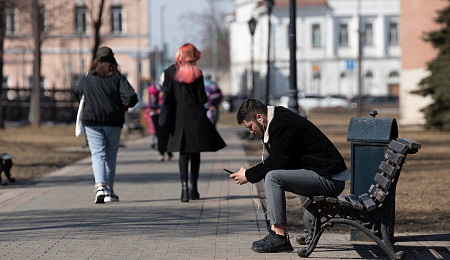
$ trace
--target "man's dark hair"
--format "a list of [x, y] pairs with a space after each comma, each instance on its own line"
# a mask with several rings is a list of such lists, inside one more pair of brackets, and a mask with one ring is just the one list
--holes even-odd
[[242, 124], [244, 120], [248, 122], [253, 121], [256, 119], [256, 114], [262, 114], [267, 115], [267, 106], [263, 103], [262, 102], [255, 99], [248, 99], [243, 102], [239, 108], [236, 116], [238, 124]]

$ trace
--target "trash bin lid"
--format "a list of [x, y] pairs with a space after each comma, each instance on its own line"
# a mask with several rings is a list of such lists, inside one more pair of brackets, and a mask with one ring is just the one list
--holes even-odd
[[353, 117], [350, 121], [348, 131], [347, 141], [358, 142], [389, 143], [393, 139], [398, 138], [398, 128], [397, 123], [395, 118], [384, 118], [362, 117]]

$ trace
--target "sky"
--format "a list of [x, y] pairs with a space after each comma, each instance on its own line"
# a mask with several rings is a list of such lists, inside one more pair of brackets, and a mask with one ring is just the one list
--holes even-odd
[[[191, 42], [199, 48], [205, 47], [199, 41], [198, 33], [201, 28], [188, 20], [188, 15], [192, 15], [198, 13], [209, 11], [208, 0], [148, 0], [150, 31], [150, 45], [152, 52], [156, 47], [161, 50], [161, 38], [163, 37], [167, 45], [168, 51], [167, 53], [168, 57], [172, 57], [180, 46], [187, 42]], [[216, 5], [216, 12], [226, 14], [234, 12], [234, 0], [213, 0]], [[162, 35], [160, 30], [163, 25], [165, 29]], [[164, 18], [164, 22], [160, 23], [162, 18]]]

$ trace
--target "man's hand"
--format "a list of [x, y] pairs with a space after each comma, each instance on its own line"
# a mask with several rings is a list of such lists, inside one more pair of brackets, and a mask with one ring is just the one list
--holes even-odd
[[243, 185], [244, 184], [248, 183], [248, 181], [245, 175], [246, 169], [242, 167], [241, 167], [239, 171], [235, 173], [231, 174], [230, 175], [229, 177], [235, 180], [237, 184]]

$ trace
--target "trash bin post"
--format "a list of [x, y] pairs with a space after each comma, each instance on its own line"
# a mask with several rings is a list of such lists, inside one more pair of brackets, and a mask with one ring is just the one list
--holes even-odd
[[[350, 169], [351, 173], [351, 194], [358, 196], [366, 192], [373, 183], [373, 176], [378, 170], [381, 161], [384, 160], [384, 154], [390, 141], [398, 137], [398, 126], [395, 118], [375, 118], [378, 112], [374, 110], [370, 112], [371, 117], [353, 117], [349, 124], [347, 140], [351, 142], [351, 165]], [[351, 231], [351, 240], [366, 240], [361, 237], [361, 232], [355, 233]], [[395, 208], [395, 204], [392, 206]]]

